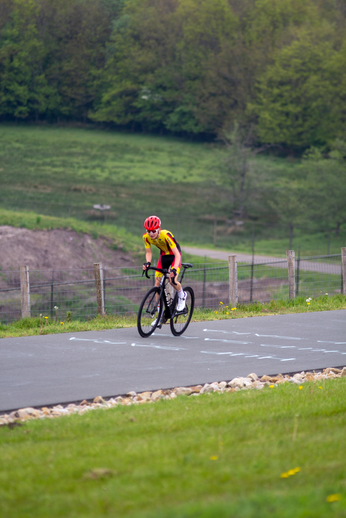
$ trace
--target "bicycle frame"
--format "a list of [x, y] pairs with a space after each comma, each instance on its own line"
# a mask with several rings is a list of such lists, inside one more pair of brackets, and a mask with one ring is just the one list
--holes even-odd
[[[164, 306], [163, 313], [167, 319], [174, 317], [175, 311], [175, 306], [174, 302], [177, 296], [177, 293], [176, 289], [174, 295], [169, 302], [168, 300], [166, 286], [168, 283], [170, 286], [169, 277], [169, 270], [150, 266], [148, 269], [143, 272], [149, 280], [148, 270], [158, 271], [163, 274], [159, 285], [160, 291], [158, 300], [158, 304], [163, 300]], [[183, 269], [181, 275], [179, 282], [181, 283], [184, 277], [186, 269], [191, 266], [182, 264]], [[171, 289], [174, 289], [173, 285]]]
[[163, 302], [164, 307], [163, 312], [167, 319], [173, 317], [174, 310], [172, 310], [173, 304], [176, 294], [168, 300], [168, 295], [166, 285], [169, 284], [169, 272], [165, 269], [161, 269], [153, 267], [150, 267], [144, 272], [147, 278], [150, 278], [148, 274], [148, 270], [159, 271], [162, 275], [159, 286], [160, 291], [158, 295], [158, 304]]

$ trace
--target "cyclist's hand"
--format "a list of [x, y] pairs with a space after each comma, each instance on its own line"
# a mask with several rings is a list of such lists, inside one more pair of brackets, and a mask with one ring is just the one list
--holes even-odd
[[143, 271], [147, 271], [150, 266], [151, 266], [151, 262], [147, 262], [143, 264]]
[[174, 267], [172, 270], [171, 268], [170, 277], [171, 279], [173, 284], [176, 285], [175, 278], [176, 280], [177, 275], [177, 271]]

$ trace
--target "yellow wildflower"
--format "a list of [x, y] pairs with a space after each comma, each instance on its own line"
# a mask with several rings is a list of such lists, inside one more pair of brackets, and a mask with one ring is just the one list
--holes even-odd
[[328, 496], [326, 500], [330, 503], [333, 502], [341, 500], [341, 495], [339, 494], [332, 494]]

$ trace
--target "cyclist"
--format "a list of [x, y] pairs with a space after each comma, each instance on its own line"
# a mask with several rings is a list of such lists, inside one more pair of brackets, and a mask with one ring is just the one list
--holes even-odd
[[[170, 283], [178, 293], [177, 311], [180, 312], [185, 308], [186, 295], [177, 279], [180, 270], [182, 255], [180, 246], [170, 231], [161, 229], [161, 221], [158, 217], [153, 215], [147, 218], [144, 223], [144, 227], [146, 231], [143, 236], [146, 252], [146, 263], [142, 264], [144, 272], [151, 265], [152, 255], [151, 245], [154, 245], [160, 249], [160, 255], [157, 268], [168, 269], [171, 267], [169, 279]], [[162, 275], [161, 272], [155, 271], [155, 286], [159, 286]], [[155, 320], [153, 324], [157, 321]]]

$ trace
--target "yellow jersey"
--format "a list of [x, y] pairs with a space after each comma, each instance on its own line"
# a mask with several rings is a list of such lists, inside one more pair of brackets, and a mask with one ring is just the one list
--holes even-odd
[[173, 248], [177, 247], [181, 255], [181, 250], [180, 246], [174, 237], [172, 233], [166, 230], [161, 230], [157, 238], [153, 240], [147, 232], [143, 236], [145, 247], [147, 249], [151, 248], [151, 245], [154, 245], [160, 249], [160, 255], [174, 255], [172, 251]]

